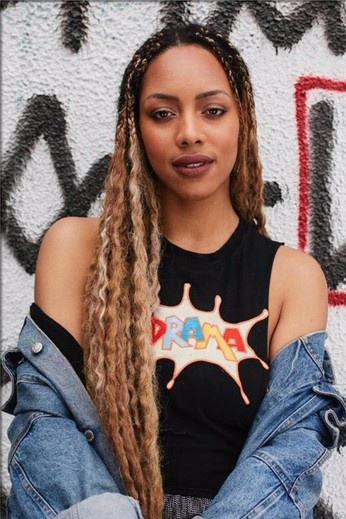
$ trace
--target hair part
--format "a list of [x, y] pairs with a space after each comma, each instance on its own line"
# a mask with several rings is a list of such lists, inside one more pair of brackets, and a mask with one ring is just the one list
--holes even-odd
[[145, 519], [162, 519], [163, 497], [158, 440], [159, 422], [154, 358], [151, 339], [151, 324], [152, 316], [159, 303], [159, 288], [158, 271], [161, 254], [161, 215], [157, 184], [146, 157], [139, 130], [139, 99], [143, 77], [152, 60], [169, 48], [179, 45], [198, 45], [210, 51], [223, 66], [236, 100], [240, 121], [240, 129], [237, 159], [230, 177], [230, 195], [233, 206], [238, 214], [255, 225], [261, 233], [266, 234], [263, 210], [263, 186], [257, 141], [255, 106], [248, 69], [238, 52], [224, 37], [195, 23], [159, 31], [147, 40], [134, 55], [125, 71], [120, 89], [114, 153], [111, 160], [106, 181], [103, 211], [100, 220], [99, 241], [86, 286], [83, 332], [85, 374], [88, 390], [95, 404], [106, 436], [119, 464], [127, 492], [139, 501]]

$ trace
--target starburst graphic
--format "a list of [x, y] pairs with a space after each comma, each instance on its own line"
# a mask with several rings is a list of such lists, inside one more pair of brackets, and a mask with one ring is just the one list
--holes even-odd
[[186, 282], [181, 302], [175, 306], [160, 305], [153, 318], [153, 344], [156, 359], [171, 359], [175, 364], [172, 379], [167, 383], [167, 388], [171, 389], [180, 373], [190, 364], [201, 361], [212, 363], [221, 367], [232, 377], [239, 387], [244, 403], [249, 404], [249, 400], [243, 389], [239, 373], [239, 362], [245, 359], [257, 359], [266, 370], [269, 366], [258, 357], [248, 342], [248, 335], [253, 326], [258, 322], [268, 317], [268, 311], [264, 309], [261, 314], [251, 319], [236, 323], [231, 323], [223, 320], [220, 315], [220, 306], [223, 299], [219, 296], [215, 297], [214, 307], [212, 311], [203, 311], [196, 308], [192, 305], [189, 294], [191, 285]]

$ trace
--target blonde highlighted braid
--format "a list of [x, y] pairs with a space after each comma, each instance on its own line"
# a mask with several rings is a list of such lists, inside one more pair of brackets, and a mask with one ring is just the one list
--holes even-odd
[[145, 519], [162, 519], [163, 498], [158, 441], [158, 412], [154, 357], [152, 353], [151, 334], [151, 317], [159, 302], [159, 289], [158, 272], [161, 250], [160, 207], [156, 179], [147, 161], [138, 126], [139, 98], [143, 77], [150, 63], [156, 56], [175, 45], [200, 45], [214, 54], [222, 65], [228, 77], [237, 102], [240, 120], [240, 132], [238, 157], [231, 175], [231, 199], [236, 211], [251, 223], [255, 223], [261, 233], [266, 234], [263, 210], [261, 167], [258, 155], [255, 112], [252, 90], [247, 68], [236, 50], [222, 37], [198, 25], [191, 24], [183, 27], [165, 29], [148, 39], [136, 53], [125, 71], [120, 91], [114, 152], [106, 180], [104, 206], [100, 221], [99, 241], [86, 286], [83, 334], [85, 375], [88, 389], [98, 411], [102, 425], [110, 445], [118, 461], [127, 492], [139, 501]]

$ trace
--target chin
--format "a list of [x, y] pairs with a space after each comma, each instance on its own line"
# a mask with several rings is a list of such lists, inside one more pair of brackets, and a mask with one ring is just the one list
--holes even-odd
[[213, 193], [208, 192], [204, 192], [197, 190], [193, 190], [195, 191], [191, 191], [177, 194], [178, 198], [183, 201], [188, 202], [197, 202], [207, 200], [213, 196]]

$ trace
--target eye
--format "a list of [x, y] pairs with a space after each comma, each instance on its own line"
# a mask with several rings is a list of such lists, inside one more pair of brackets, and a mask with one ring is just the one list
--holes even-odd
[[169, 110], [165, 109], [162, 109], [152, 112], [151, 116], [153, 119], [160, 120], [166, 120], [174, 116], [174, 113]]
[[223, 108], [217, 107], [211, 107], [207, 109], [203, 112], [208, 116], [213, 117], [218, 117], [223, 115], [227, 111]]

